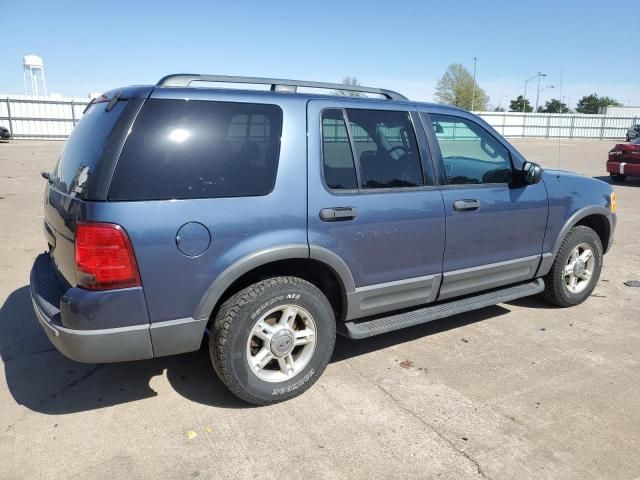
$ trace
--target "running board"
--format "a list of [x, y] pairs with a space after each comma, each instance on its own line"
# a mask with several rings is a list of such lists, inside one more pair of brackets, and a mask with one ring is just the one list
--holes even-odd
[[344, 336], [354, 339], [360, 339], [420, 324], [466, 312], [514, 300], [520, 298], [537, 294], [544, 290], [544, 281], [539, 278], [530, 282], [459, 299], [445, 302], [406, 312], [384, 317], [380, 317], [368, 320], [345, 322], [340, 332]]

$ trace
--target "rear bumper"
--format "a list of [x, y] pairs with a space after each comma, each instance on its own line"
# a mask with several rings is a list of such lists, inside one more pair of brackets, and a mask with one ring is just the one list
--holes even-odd
[[112, 329], [83, 331], [67, 329], [56, 324], [38, 306], [32, 294], [35, 314], [54, 347], [67, 357], [79, 362], [92, 363], [106, 363], [153, 358], [148, 328], [143, 326], [129, 327], [124, 327]]
[[[208, 319], [183, 318], [149, 324], [144, 298], [141, 289], [125, 289], [100, 292], [91, 292], [77, 288], [65, 289], [59, 284], [49, 253], [36, 257], [30, 276], [30, 291], [35, 315], [52, 343], [62, 354], [76, 361], [90, 363], [105, 363], [138, 360], [183, 353], [200, 349]], [[110, 324], [114, 328], [99, 328]], [[123, 321], [137, 324], [131, 325], [122, 323]]]
[[41, 254], [36, 260], [31, 271], [30, 284], [31, 297], [36, 317], [53, 345], [66, 356], [79, 362], [100, 363], [145, 359], [153, 357], [153, 352], [148, 325], [140, 325], [101, 329], [87, 330], [80, 330], [64, 327], [59, 306], [63, 293], [56, 277], [48, 254]]
[[640, 176], [640, 163], [636, 163], [618, 162], [608, 161], [606, 165], [607, 172], [617, 174], [622, 174], [632, 176]]

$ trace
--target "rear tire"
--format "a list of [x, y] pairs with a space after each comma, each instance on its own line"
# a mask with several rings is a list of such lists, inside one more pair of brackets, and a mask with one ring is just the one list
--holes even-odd
[[210, 338], [210, 357], [216, 373], [229, 390], [242, 400], [255, 405], [267, 405], [290, 399], [309, 389], [323, 372], [331, 357], [335, 344], [336, 328], [333, 310], [327, 298], [313, 284], [296, 277], [274, 277], [254, 284], [242, 290], [227, 300], [221, 307], [214, 321]]
[[612, 181], [617, 182], [623, 182], [625, 181], [627, 176], [626, 174], [622, 174], [610, 173], [610, 177]]
[[570, 307], [584, 302], [591, 294], [597, 283], [601, 272], [603, 256], [603, 249], [601, 241], [596, 232], [588, 227], [580, 225], [572, 228], [563, 241], [550, 271], [545, 278], [545, 289], [542, 295], [548, 301], [561, 307]]

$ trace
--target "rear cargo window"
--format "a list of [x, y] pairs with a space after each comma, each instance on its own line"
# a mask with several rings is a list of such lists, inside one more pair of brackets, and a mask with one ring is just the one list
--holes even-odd
[[119, 101], [109, 112], [105, 111], [106, 103], [93, 104], [83, 116], [81, 120], [73, 130], [66, 142], [63, 150], [51, 175], [51, 181], [53, 186], [60, 191], [84, 198], [84, 191], [92, 172], [97, 164], [108, 145], [108, 139], [120, 117], [127, 107], [128, 101]]
[[282, 124], [282, 110], [276, 105], [226, 102], [151, 99], [146, 102], [122, 151], [109, 192], [109, 200], [152, 200], [252, 196], [266, 196], [273, 190], [278, 162]]

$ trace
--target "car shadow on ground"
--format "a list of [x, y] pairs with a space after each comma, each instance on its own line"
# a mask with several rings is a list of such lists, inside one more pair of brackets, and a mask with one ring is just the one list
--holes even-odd
[[640, 186], [640, 177], [628, 177], [623, 181], [615, 181], [608, 175], [604, 176], [595, 176], [591, 178], [597, 179], [616, 186]]
[[[154, 387], [154, 377], [166, 374], [170, 384], [176, 393], [194, 402], [222, 408], [250, 408], [251, 406], [239, 400], [226, 389], [214, 372], [206, 349], [191, 353], [142, 361], [107, 364], [81, 364], [66, 358], [52, 346], [33, 313], [28, 285], [11, 293], [0, 309], [0, 354], [4, 367], [6, 383], [11, 394], [17, 403], [37, 412], [54, 415], [92, 410], [158, 396]], [[493, 306], [479, 310], [362, 340], [352, 340], [338, 336], [332, 362], [339, 362], [361, 355], [508, 313], [508, 308]]]
[[507, 302], [508, 306], [509, 305], [517, 306], [523, 308], [530, 308], [538, 310], [544, 310], [542, 309], [550, 310], [562, 308], [545, 300], [538, 295], [531, 296], [525, 297]]

